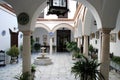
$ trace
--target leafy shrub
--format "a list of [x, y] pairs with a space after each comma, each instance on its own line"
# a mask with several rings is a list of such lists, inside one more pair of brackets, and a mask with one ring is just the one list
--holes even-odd
[[120, 57], [118, 56], [114, 56], [110, 59], [113, 59], [111, 60], [118, 64], [120, 65]]
[[36, 71], [36, 67], [33, 63], [31, 66], [31, 72], [35, 72]]
[[77, 43], [73, 41], [71, 42], [66, 42], [66, 48], [68, 51], [72, 51], [76, 50], [77, 46]]
[[89, 50], [91, 53], [94, 52], [94, 49], [92, 45], [89, 45]]
[[71, 73], [73, 73], [74, 74], [76, 79], [79, 78], [81, 80], [105, 80], [103, 76], [100, 72], [101, 71], [97, 69], [100, 65], [101, 64], [96, 62], [98, 61], [94, 60], [88, 60], [85, 56], [81, 55], [81, 60], [78, 61], [74, 63], [73, 67], [71, 69]]
[[66, 42], [66, 49], [71, 52], [73, 52], [73, 55], [71, 56], [78, 58], [80, 53], [80, 48], [77, 47], [77, 42], [71, 41], [73, 42]]
[[34, 44], [34, 48], [36, 51], [40, 50], [40, 46], [42, 46], [38, 43], [36, 43]]
[[19, 51], [18, 47], [16, 47], [15, 45], [13, 46], [6, 52], [7, 54], [8, 55], [12, 57], [17, 57], [19, 55]]

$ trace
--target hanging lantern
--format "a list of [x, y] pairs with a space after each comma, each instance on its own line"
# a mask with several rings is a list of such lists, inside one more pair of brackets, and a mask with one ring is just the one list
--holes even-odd
[[48, 5], [49, 6], [48, 13], [47, 12], [48, 16], [50, 14], [56, 14], [57, 16], [61, 15], [65, 16], [63, 15], [69, 11], [69, 9], [67, 7], [67, 0], [49, 0]]

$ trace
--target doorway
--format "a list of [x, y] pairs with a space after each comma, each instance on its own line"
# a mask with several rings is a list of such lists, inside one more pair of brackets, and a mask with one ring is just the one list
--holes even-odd
[[66, 48], [66, 44], [67, 40], [69, 43], [71, 40], [71, 31], [69, 30], [57, 30], [57, 52], [68, 52]]

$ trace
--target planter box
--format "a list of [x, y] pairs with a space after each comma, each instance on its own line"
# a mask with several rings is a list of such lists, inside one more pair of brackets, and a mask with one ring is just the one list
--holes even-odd
[[110, 66], [112, 69], [116, 69], [114, 70], [120, 72], [120, 64], [118, 64], [112, 61], [110, 61]]

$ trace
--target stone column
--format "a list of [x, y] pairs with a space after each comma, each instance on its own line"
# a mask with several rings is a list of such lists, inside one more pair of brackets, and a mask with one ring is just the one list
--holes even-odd
[[81, 39], [82, 38], [78, 37], [78, 46], [80, 49], [81, 45]]
[[101, 58], [101, 54], [102, 42], [102, 32], [103, 31], [99, 30], [99, 44], [100, 42], [98, 53], [98, 62], [100, 63]]
[[106, 29], [102, 29], [102, 39], [101, 52], [101, 60], [100, 60], [102, 64], [101, 63], [100, 70], [101, 72], [105, 78], [105, 80], [109, 80], [109, 68], [110, 60], [109, 55], [110, 41], [110, 31], [112, 30]]
[[77, 38], [74, 38], [75, 42], [77, 42]]
[[84, 41], [83, 48], [83, 52], [84, 56], [88, 57], [88, 36], [86, 35], [84, 35]]
[[52, 54], [53, 50], [53, 48], [52, 45], [53, 47], [52, 43], [53, 45], [52, 41], [52, 37], [50, 37], [50, 54]]
[[23, 69], [23, 73], [26, 72], [32, 73], [31, 72], [31, 49], [30, 38], [31, 32], [29, 31], [23, 31], [23, 47], [22, 58], [23, 62], [22, 63]]

